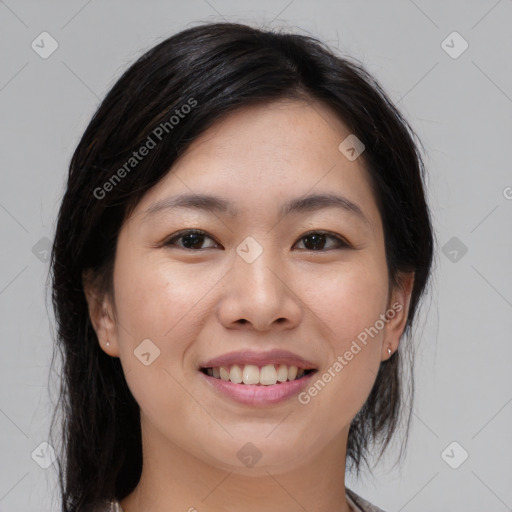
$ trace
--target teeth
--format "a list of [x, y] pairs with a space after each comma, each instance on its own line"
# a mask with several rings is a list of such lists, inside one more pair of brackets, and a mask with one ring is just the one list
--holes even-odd
[[279, 365], [278, 369], [277, 370], [277, 380], [281, 382], [283, 382], [287, 380], [288, 378], [288, 367], [285, 365]]
[[244, 384], [258, 384], [260, 377], [260, 372], [258, 367], [254, 365], [245, 365], [243, 369], [242, 375], [242, 379]]
[[250, 364], [242, 366], [234, 364], [230, 367], [224, 366], [213, 368], [208, 368], [206, 371], [209, 376], [226, 381], [230, 381], [238, 384], [242, 383], [248, 385], [274, 385], [278, 383], [295, 380], [304, 376], [306, 370], [300, 369], [293, 365], [288, 366], [284, 364], [275, 365], [271, 364], [260, 367]]
[[230, 381], [234, 383], [241, 383], [243, 380], [242, 371], [238, 365], [233, 365], [230, 370], [229, 377]]
[[274, 365], [266, 365], [261, 368], [259, 378], [259, 382], [264, 385], [273, 385], [277, 383], [277, 372]]

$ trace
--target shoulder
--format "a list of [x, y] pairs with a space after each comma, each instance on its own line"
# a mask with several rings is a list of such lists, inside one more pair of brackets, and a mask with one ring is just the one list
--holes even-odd
[[[352, 501], [351, 505], [355, 505], [359, 508], [361, 512], [385, 512], [384, 510], [374, 505], [358, 495], [353, 491], [347, 488], [346, 489], [346, 493], [348, 498]], [[359, 510], [356, 511], [359, 512]]]

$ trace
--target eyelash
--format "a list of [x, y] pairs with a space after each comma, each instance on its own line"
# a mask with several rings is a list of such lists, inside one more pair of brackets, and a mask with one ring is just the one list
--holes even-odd
[[[308, 249], [300, 249], [309, 252], [324, 252], [336, 249], [343, 249], [352, 247], [345, 239], [338, 235], [325, 231], [317, 230], [305, 233], [299, 240], [306, 238], [313, 235], [324, 235], [328, 238], [335, 239], [340, 246], [333, 249], [322, 249], [318, 250]], [[175, 244], [174, 242], [181, 239], [185, 236], [191, 234], [201, 235], [214, 240], [213, 238], [204, 231], [196, 229], [182, 231], [174, 235], [162, 244], [165, 246], [172, 246], [174, 245], [182, 249], [189, 251], [194, 251], [196, 252], [206, 250], [204, 249], [194, 249], [188, 248]]]

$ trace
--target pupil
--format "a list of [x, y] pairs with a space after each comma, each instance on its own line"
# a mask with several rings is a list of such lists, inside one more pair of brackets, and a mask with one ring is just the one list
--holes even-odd
[[[306, 237], [305, 240], [313, 240], [313, 248], [319, 248], [318, 245], [318, 244], [322, 246], [322, 248], [324, 244], [322, 243], [319, 244], [319, 240], [325, 242], [325, 236], [327, 235], [319, 234], [314, 234]], [[306, 244], [305, 244], [306, 246], [308, 245]]]
[[[197, 233], [188, 233], [190, 234], [186, 234], [183, 238], [183, 243], [187, 249], [192, 247], [187, 246], [187, 240], [192, 240], [192, 244], [193, 248], [196, 248], [196, 245], [201, 246], [201, 239], [204, 235]], [[199, 239], [199, 243], [197, 243], [198, 241]]]

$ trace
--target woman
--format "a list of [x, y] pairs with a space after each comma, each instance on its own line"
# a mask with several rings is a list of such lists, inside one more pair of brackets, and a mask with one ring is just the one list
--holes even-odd
[[172, 36], [147, 52], [124, 73], [100, 105], [72, 157], [67, 188], [60, 210], [52, 254], [53, 300], [63, 361], [63, 464], [60, 470], [63, 511], [139, 511], [302, 510], [325, 512], [379, 510], [345, 486], [345, 469], [368, 467], [367, 455], [384, 451], [403, 418], [411, 419], [403, 397], [411, 394], [411, 384], [403, 386], [404, 359], [410, 362], [411, 342], [402, 339], [410, 331], [431, 270], [433, 237], [423, 184], [423, 163], [409, 126], [373, 78], [357, 64], [335, 54], [315, 39], [294, 34], [274, 33], [238, 24], [204, 24]]

